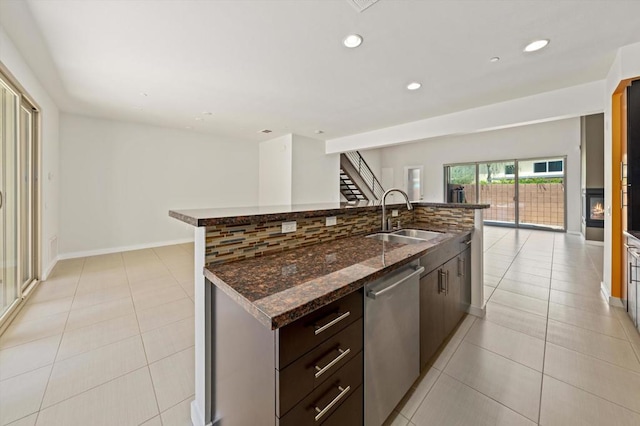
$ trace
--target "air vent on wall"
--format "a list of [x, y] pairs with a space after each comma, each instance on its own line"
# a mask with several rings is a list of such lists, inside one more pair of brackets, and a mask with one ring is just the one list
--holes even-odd
[[362, 12], [366, 9], [372, 6], [380, 0], [347, 0], [347, 2], [353, 6], [358, 12]]

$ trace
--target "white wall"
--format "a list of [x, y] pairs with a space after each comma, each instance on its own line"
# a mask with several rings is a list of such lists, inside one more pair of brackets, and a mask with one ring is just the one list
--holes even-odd
[[258, 150], [255, 143], [238, 141], [225, 141], [194, 132], [93, 118], [64, 113], [61, 115], [60, 132], [61, 201], [60, 248], [61, 255], [66, 257], [93, 252], [110, 251], [194, 238], [192, 227], [169, 217], [169, 209], [181, 209], [253, 205], [257, 203], [258, 161]]
[[325, 154], [325, 145], [324, 141], [292, 134], [259, 143], [259, 205], [264, 206], [323, 203], [340, 201], [339, 182], [339, 154]]
[[58, 128], [59, 124], [59, 110], [49, 94], [40, 83], [38, 78], [31, 69], [2, 26], [0, 24], [0, 61], [11, 73], [28, 94], [39, 106], [41, 115], [41, 172], [40, 176], [41, 194], [41, 230], [40, 247], [41, 269], [38, 274], [44, 279], [55, 263], [55, 253], [50, 253], [50, 240], [59, 234], [59, 160], [58, 156], [59, 146]]
[[325, 154], [325, 146], [324, 141], [297, 135], [293, 135], [293, 156], [291, 181], [292, 189], [291, 204], [308, 204], [340, 201], [339, 180], [339, 154]]
[[288, 134], [271, 140], [260, 142], [259, 147], [259, 206], [284, 205], [289, 205], [292, 201], [292, 163], [293, 159], [292, 148], [292, 135]]
[[404, 167], [408, 165], [424, 165], [424, 197], [426, 201], [440, 202], [444, 201], [444, 177], [443, 168], [445, 164], [472, 162], [489, 160], [518, 159], [545, 157], [567, 156], [567, 180], [566, 184], [567, 204], [567, 231], [572, 232], [580, 232], [581, 213], [580, 164], [580, 118], [562, 120], [467, 135], [431, 139], [430, 140], [380, 149], [383, 168], [393, 168], [394, 187], [405, 188]]

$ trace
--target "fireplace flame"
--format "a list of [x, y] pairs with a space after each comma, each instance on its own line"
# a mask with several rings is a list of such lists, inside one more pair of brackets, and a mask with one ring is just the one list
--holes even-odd
[[591, 219], [598, 220], [603, 220], [604, 218], [604, 207], [602, 203], [598, 202], [592, 207], [591, 212]]
[[593, 206], [592, 211], [593, 214], [596, 215], [604, 214], [604, 209], [602, 204], [598, 202]]

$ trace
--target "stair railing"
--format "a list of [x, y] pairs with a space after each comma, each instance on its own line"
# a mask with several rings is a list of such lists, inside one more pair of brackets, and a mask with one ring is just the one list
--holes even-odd
[[384, 189], [364, 159], [358, 151], [352, 151], [344, 153], [351, 163], [358, 171], [361, 177], [379, 201], [384, 193]]

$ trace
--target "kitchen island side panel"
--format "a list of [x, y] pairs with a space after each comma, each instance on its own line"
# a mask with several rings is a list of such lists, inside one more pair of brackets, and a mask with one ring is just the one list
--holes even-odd
[[213, 425], [228, 426], [275, 426], [275, 332], [266, 327], [222, 291], [208, 281], [207, 283], [213, 290], [213, 340], [214, 348], [213, 363], [215, 367], [213, 377], [215, 385], [213, 393], [215, 414]]

